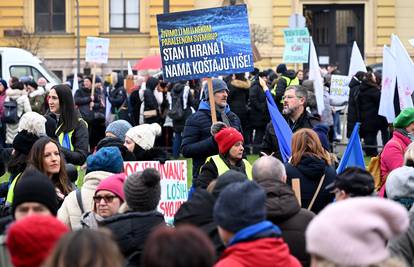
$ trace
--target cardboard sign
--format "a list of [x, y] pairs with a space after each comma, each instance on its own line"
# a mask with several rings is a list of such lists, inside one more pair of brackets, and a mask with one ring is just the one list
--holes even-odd
[[136, 172], [142, 171], [147, 168], [153, 168], [159, 171], [161, 178], [160, 182], [161, 188], [161, 198], [157, 208], [164, 216], [166, 223], [173, 224], [175, 214], [183, 202], [184, 203], [187, 199], [188, 195], [187, 172], [187, 160], [174, 160], [170, 161], [166, 161], [164, 165], [157, 161], [148, 161], [124, 162], [124, 169], [126, 176]]
[[294, 29], [283, 29], [284, 35], [285, 45], [283, 57], [283, 63], [307, 63], [309, 54], [309, 33], [307, 28], [298, 28]]
[[246, 5], [236, 5], [217, 8], [203, 9], [157, 15], [158, 34], [163, 68], [163, 74], [164, 80], [172, 82], [237, 73], [248, 72], [253, 71], [253, 55], [251, 45], [250, 33]]
[[331, 77], [331, 81], [330, 94], [331, 98], [335, 98], [339, 101], [347, 101], [349, 97], [349, 86], [348, 86], [351, 79], [351, 77], [342, 75], [332, 75]]
[[101, 63], [106, 64], [108, 61], [109, 47], [110, 39], [106, 38], [91, 37], [87, 37], [86, 42], [86, 50], [85, 61], [88, 62], [97, 63]]

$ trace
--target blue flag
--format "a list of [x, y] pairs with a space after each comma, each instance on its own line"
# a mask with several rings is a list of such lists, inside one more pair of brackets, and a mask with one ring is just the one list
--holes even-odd
[[288, 161], [291, 155], [291, 141], [293, 133], [291, 129], [285, 119], [279, 111], [269, 90], [266, 90], [265, 92], [267, 100], [267, 104], [268, 110], [270, 114], [273, 127], [278, 140], [278, 143], [281, 155], [284, 162]]
[[365, 169], [365, 164], [363, 155], [362, 148], [358, 131], [359, 129], [360, 123], [356, 123], [353, 130], [347, 146], [342, 158], [336, 171], [337, 171], [338, 174], [343, 172], [346, 167], [358, 167], [364, 169]]

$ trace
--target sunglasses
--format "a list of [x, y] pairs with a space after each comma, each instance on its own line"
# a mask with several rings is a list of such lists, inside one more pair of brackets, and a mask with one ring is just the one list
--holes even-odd
[[118, 197], [114, 195], [106, 195], [104, 196], [94, 196], [93, 199], [95, 203], [100, 203], [103, 198], [106, 203], [110, 203], [116, 198]]

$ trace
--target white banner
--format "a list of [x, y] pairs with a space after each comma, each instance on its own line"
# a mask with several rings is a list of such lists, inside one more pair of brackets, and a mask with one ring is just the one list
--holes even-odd
[[350, 76], [338, 75], [333, 75], [331, 76], [331, 80], [330, 95], [331, 99], [335, 99], [334, 103], [335, 102], [338, 103], [348, 101], [349, 95], [349, 86], [348, 86], [351, 79], [351, 77]]
[[390, 48], [384, 45], [383, 52], [383, 57], [382, 80], [382, 84], [380, 104], [378, 114], [383, 116], [387, 118], [388, 123], [392, 123], [395, 119], [394, 100], [395, 91], [396, 75], [395, 54], [394, 56]]
[[352, 52], [351, 56], [349, 69], [348, 76], [354, 76], [358, 71], [362, 71], [367, 72], [366, 66], [363, 58], [357, 45], [356, 41], [354, 41], [353, 45]]
[[124, 171], [127, 176], [135, 172], [143, 171], [147, 168], [153, 168], [159, 171], [161, 178], [160, 182], [161, 188], [161, 198], [157, 208], [164, 216], [166, 223], [173, 224], [175, 214], [180, 207], [187, 199], [188, 195], [187, 172], [187, 160], [172, 160], [170, 161], [166, 161], [164, 165], [157, 161], [144, 161], [124, 162]]
[[310, 48], [309, 69], [309, 80], [313, 80], [315, 95], [317, 103], [318, 113], [321, 114], [324, 109], [324, 100], [323, 102], [324, 86], [323, 79], [321, 75], [320, 67], [318, 61], [318, 59], [315, 48], [312, 38], [310, 38]]
[[105, 64], [108, 62], [109, 46], [110, 39], [106, 38], [91, 37], [87, 37], [86, 42], [86, 46], [85, 61], [88, 62], [97, 63], [101, 63]]
[[396, 70], [397, 81], [400, 109], [402, 110], [409, 107], [413, 107], [413, 102], [411, 96], [414, 90], [414, 64], [404, 46], [396, 35], [392, 34], [391, 48], [395, 55], [395, 59], [396, 61], [395, 66], [398, 67], [398, 71]]

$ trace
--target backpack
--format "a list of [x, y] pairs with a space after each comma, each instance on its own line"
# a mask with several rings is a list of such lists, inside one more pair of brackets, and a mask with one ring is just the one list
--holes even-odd
[[17, 107], [18, 105], [16, 100], [14, 100], [10, 99], [9, 101], [5, 101], [4, 104], [4, 109], [3, 113], [2, 122], [11, 124], [15, 124], [19, 122], [19, 117], [17, 111]]
[[383, 185], [385, 181], [382, 181], [381, 178], [381, 163], [380, 165], [381, 159], [381, 153], [380, 153], [376, 156], [371, 158], [367, 168], [367, 171], [370, 172], [374, 179], [374, 181], [375, 191], [379, 191]]
[[168, 111], [168, 115], [171, 119], [176, 120], [180, 120], [184, 118], [185, 114], [183, 107], [183, 92], [182, 92], [178, 95], [174, 94], [173, 93], [171, 97], [172, 99], [172, 106], [170, 110]]

